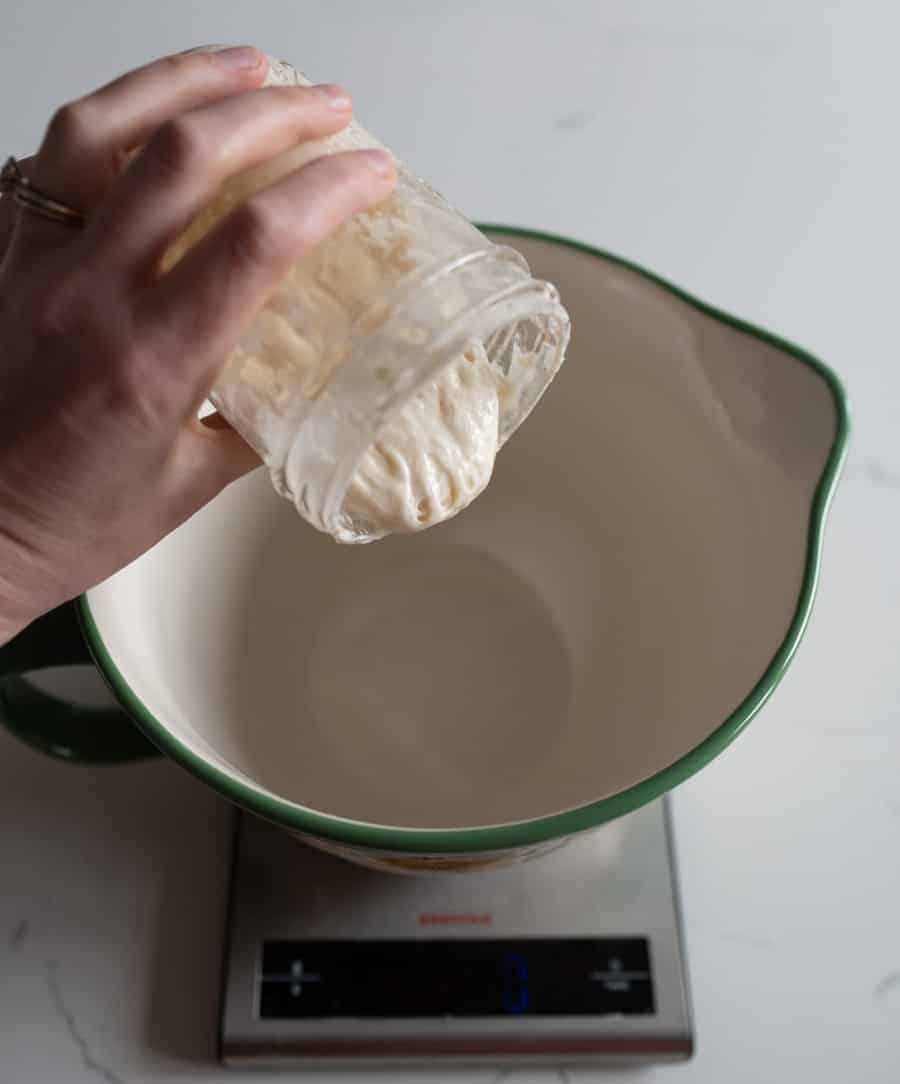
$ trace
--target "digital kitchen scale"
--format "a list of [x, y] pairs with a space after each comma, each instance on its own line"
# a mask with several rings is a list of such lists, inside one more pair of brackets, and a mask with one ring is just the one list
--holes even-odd
[[252, 817], [238, 815], [221, 1023], [221, 1058], [228, 1065], [298, 1067], [404, 1065], [418, 1062], [586, 1064], [675, 1060], [691, 1056], [693, 1042], [668, 805], [663, 799], [534, 860], [490, 872], [412, 876], [374, 872], [304, 846], [284, 832]]

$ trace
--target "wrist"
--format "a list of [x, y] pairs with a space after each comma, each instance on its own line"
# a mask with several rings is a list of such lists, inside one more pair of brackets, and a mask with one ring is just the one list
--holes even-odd
[[50, 598], [41, 598], [39, 592], [29, 587], [29, 581], [34, 578], [34, 570], [28, 575], [30, 562], [24, 561], [20, 550], [0, 534], [0, 646], [10, 641], [41, 615], [54, 607], [56, 603]]
[[31, 623], [31, 619], [22, 621], [20, 620], [8, 619], [0, 612], [0, 649], [12, 640]]
[[[4, 576], [5, 571], [0, 563], [0, 646], [9, 642], [42, 614], [46, 610], [35, 603], [29, 604], [22, 593], [9, 585]], [[53, 608], [49, 606], [45, 609]]]

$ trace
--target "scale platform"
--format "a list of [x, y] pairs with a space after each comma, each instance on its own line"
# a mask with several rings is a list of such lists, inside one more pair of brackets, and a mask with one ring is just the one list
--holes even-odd
[[687, 1059], [693, 1051], [693, 1038], [668, 805], [665, 798], [532, 861], [493, 871], [422, 877], [372, 872], [302, 845], [282, 831], [252, 817], [237, 815], [220, 1039], [221, 1057], [227, 1065], [308, 1068], [450, 1063], [492, 1065], [643, 1063]]

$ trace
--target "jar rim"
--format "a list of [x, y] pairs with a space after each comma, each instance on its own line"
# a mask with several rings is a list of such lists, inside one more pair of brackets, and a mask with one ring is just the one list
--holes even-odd
[[542, 355], [545, 364], [535, 367], [535, 376], [526, 387], [530, 393], [524, 403], [520, 401], [498, 436], [497, 452], [526, 419], [558, 371], [564, 359], [570, 331], [570, 320], [555, 287], [549, 283], [532, 277], [505, 287], [448, 323], [427, 347], [425, 363], [416, 368], [415, 376], [398, 388], [389, 405], [374, 418], [357, 417], [345, 431], [350, 437], [344, 454], [338, 462], [327, 487], [321, 513], [323, 528], [339, 541], [369, 542], [382, 538], [387, 532], [363, 535], [348, 532], [343, 507], [349, 487], [363, 459], [380, 432], [424, 385], [435, 379], [462, 354], [473, 340], [486, 341], [498, 331], [532, 320], [542, 320], [559, 327], [553, 343]]

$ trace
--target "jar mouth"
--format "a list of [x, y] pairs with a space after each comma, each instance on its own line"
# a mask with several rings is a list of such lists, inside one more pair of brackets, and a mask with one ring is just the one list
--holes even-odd
[[[384, 537], [388, 532], [351, 519], [344, 507], [348, 490], [363, 459], [386, 425], [423, 386], [436, 378], [476, 341], [481, 341], [489, 362], [505, 377], [499, 385], [498, 451], [528, 416], [562, 364], [570, 332], [570, 320], [553, 285], [528, 277], [487, 297], [448, 323], [431, 341], [423, 345], [408, 379], [397, 385], [391, 398], [367, 417], [348, 418], [346, 452], [338, 462], [326, 494], [321, 516], [322, 526], [339, 542], [365, 543]], [[499, 258], [511, 251], [518, 262], [523, 260], [519, 253], [497, 245]]]

